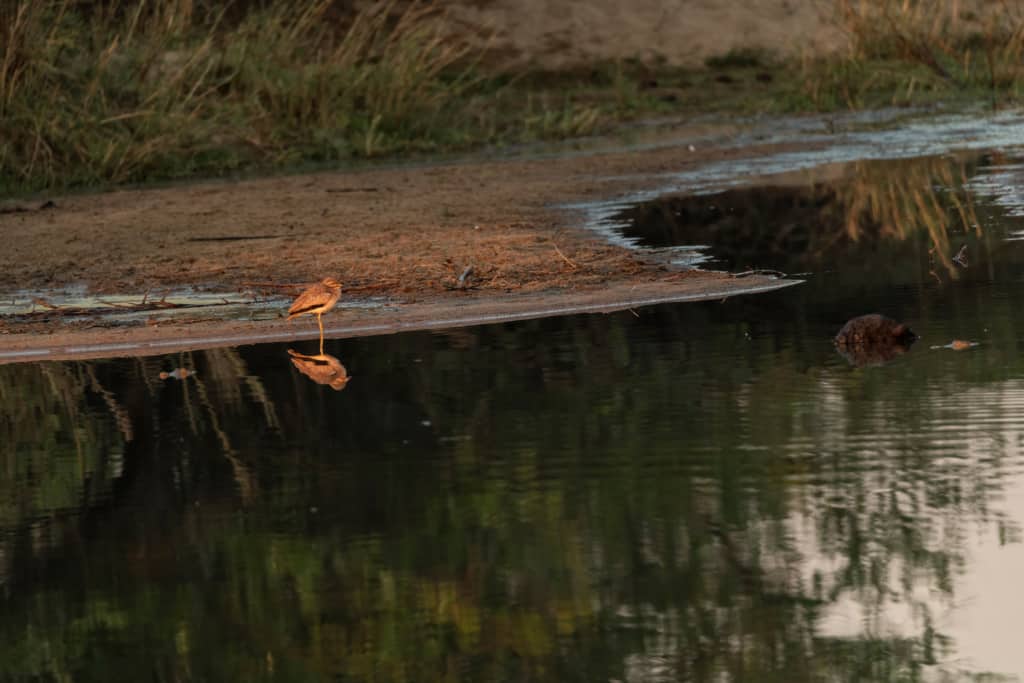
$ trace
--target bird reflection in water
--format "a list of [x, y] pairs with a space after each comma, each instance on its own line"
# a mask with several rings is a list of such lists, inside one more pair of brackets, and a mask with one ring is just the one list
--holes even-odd
[[336, 357], [327, 354], [307, 355], [288, 349], [292, 364], [302, 373], [318, 384], [328, 385], [338, 392], [345, 387], [351, 378], [347, 373], [346, 369]]

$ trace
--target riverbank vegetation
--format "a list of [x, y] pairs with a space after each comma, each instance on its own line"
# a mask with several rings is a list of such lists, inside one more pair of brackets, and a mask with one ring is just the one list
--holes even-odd
[[339, 0], [315, 0], [219, 3], [196, 0], [117, 1], [17, 0], [0, 9], [0, 196], [181, 178], [288, 169], [372, 157], [455, 151], [604, 133], [627, 121], [656, 117], [677, 118], [712, 113], [784, 113], [930, 104], [940, 101], [961, 105], [1001, 106], [1018, 101], [1024, 66], [1024, 12], [1004, 4], [981, 15], [964, 13], [954, 1], [840, 0], [836, 17], [850, 38], [848, 48], [835, 55], [785, 59], [759, 50], [733, 50], [688, 69], [636, 61], [622, 61], [557, 73], [530, 71], [512, 74], [491, 64], [485, 49], [457, 39], [443, 12], [432, 5], [383, 3], [358, 13]]

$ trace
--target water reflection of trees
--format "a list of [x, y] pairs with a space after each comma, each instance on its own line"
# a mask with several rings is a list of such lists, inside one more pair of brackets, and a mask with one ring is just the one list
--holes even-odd
[[[711, 253], [729, 268], [776, 268], [791, 272], [831, 270], [847, 261], [862, 262], [878, 251], [878, 241], [907, 242], [909, 250], [902, 251], [901, 268], [913, 268], [920, 258], [906, 258], [916, 250], [926, 257], [935, 278], [958, 278], [959, 270], [952, 259], [965, 236], [977, 237], [981, 234], [973, 200], [962, 190], [968, 175], [978, 163], [975, 157], [940, 156], [915, 159], [855, 162], [836, 167], [836, 176], [824, 181], [810, 172], [780, 177], [778, 184], [736, 188], [710, 194], [669, 197], [631, 207], [617, 215], [625, 234], [651, 246], [711, 245]], [[887, 261], [873, 265], [887, 267]]]
[[[1004, 522], [991, 508], [1015, 444], [953, 436], [937, 446], [929, 426], [948, 420], [947, 382], [973, 382], [988, 400], [986, 367], [962, 366], [952, 378], [942, 364], [906, 364], [890, 375], [855, 373], [826, 364], [827, 344], [810, 353], [782, 332], [745, 338], [743, 322], [724, 323], [719, 307], [648, 311], [642, 317], [592, 317], [348, 343], [342, 356], [365, 380], [337, 393], [297, 375], [277, 347], [186, 354], [170, 359], [0, 368], [6, 429], [23, 452], [52, 459], [49, 443], [65, 443], [52, 471], [79, 487], [39, 509], [9, 512], [5, 528], [29, 536], [38, 518], [64, 508], [76, 512], [76, 540], [58, 539], [43, 553], [14, 542], [3, 549], [13, 560], [0, 627], [0, 655], [9, 677], [89, 678], [112, 672], [158, 679], [277, 679], [670, 680], [730, 677], [766, 681], [914, 678], [946, 648], [919, 589], [953, 597], [962, 562], [965, 525]], [[868, 628], [855, 637], [824, 634], [819, 625], [831, 607], [847, 598], [875, 616], [893, 599], [917, 606], [922, 614], [913, 633], [891, 634]], [[11, 468], [12, 451], [1, 484], [39, 501], [46, 482]], [[154, 379], [168, 364], [196, 370], [183, 382]], [[127, 413], [130, 442], [103, 392]], [[51, 437], [38, 439], [41, 420], [65, 425]], [[744, 350], [724, 364], [716, 354], [742, 343]], [[974, 411], [999, 410], [977, 398]], [[87, 482], [103, 495], [82, 497]], [[72, 444], [83, 444], [84, 471]]]
[[[52, 533], [59, 519], [100, 501], [110, 494], [111, 482], [122, 471], [125, 446], [133, 440], [134, 428], [126, 409], [100, 380], [91, 366], [83, 364], [44, 364], [0, 367], [0, 472], [0, 530], [6, 532], [21, 531], [17, 540], [41, 552], [54, 540]], [[9, 578], [11, 552], [2, 552], [0, 582]]]

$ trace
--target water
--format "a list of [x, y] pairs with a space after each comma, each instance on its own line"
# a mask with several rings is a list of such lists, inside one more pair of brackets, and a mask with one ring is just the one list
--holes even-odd
[[[987, 155], [869, 163], [773, 179], [766, 188], [635, 210], [618, 218], [642, 241], [665, 248], [693, 238], [691, 222], [653, 220], [712, 200], [725, 210], [703, 223], [701, 257], [712, 264], [810, 273], [807, 284], [766, 295], [692, 304], [326, 343], [327, 354], [299, 372], [286, 346], [272, 344], [134, 359], [0, 365], [0, 678], [5, 680], [764, 681], [1002, 680], [1024, 672], [1018, 633], [1018, 587], [1024, 568], [1024, 372], [1020, 308], [1024, 263], [1013, 159]], [[848, 317], [877, 311], [908, 323], [922, 338], [907, 353], [880, 367], [856, 368], [836, 352], [830, 339]], [[980, 342], [964, 352], [938, 347], [955, 339]], [[301, 342], [293, 350], [314, 355], [316, 342]], [[951, 260], [966, 243], [967, 268]]]
[[[1024, 119], [1019, 112], [1007, 111], [986, 115], [928, 117], [875, 129], [871, 118], [852, 117], [770, 120], [730, 139], [694, 140], [700, 145], [746, 147], [752, 144], [773, 143], [781, 146], [779, 150], [736, 159], [728, 158], [674, 172], [669, 170], [655, 177], [656, 187], [623, 197], [565, 205], [583, 214], [585, 226], [614, 243], [630, 245], [634, 242], [621, 234], [615, 215], [625, 207], [652, 200], [673, 192], [709, 193], [748, 184], [766, 176], [800, 173], [819, 176], [823, 169], [851, 164], [863, 164], [865, 160], [876, 160], [891, 164], [895, 160], [908, 160], [957, 152], [1012, 149], [1019, 145], [1024, 133]], [[1014, 183], [1000, 183], [998, 178], [991, 178], [1001, 191], [1013, 196], [1017, 191]], [[884, 125], [891, 112], [875, 121]], [[846, 132], [826, 132], [835, 127]], [[653, 179], [645, 177], [648, 185]]]

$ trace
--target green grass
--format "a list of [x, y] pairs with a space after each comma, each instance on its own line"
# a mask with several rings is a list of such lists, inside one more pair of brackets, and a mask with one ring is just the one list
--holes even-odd
[[185, 0], [90, 6], [88, 11], [69, 0], [18, 3], [1, 24], [9, 28], [0, 57], [0, 192], [128, 182], [157, 178], [221, 173], [252, 166], [281, 167], [305, 161], [323, 161], [412, 149], [440, 138], [473, 82], [467, 49], [442, 39], [437, 12], [417, 6], [397, 16], [385, 10], [357, 15], [343, 32], [329, 19], [330, 0], [276, 1], [250, 10], [230, 22], [217, 12]]
[[191, 177], [285, 169], [361, 158], [451, 151], [604, 133], [627, 120], [656, 116], [684, 117], [706, 113], [783, 113], [948, 102], [999, 104], [1018, 101], [1023, 74], [1024, 22], [1011, 8], [966, 20], [952, 13], [953, 0], [909, 3], [895, 0], [846, 1], [843, 19], [852, 47], [842, 55], [816, 60], [782, 60], [760, 50], [735, 50], [706, 60], [704, 68], [682, 69], [624, 61], [561, 73], [530, 72], [514, 76], [482, 67], [482, 55], [449, 35], [443, 12], [417, 3], [400, 11], [390, 4], [348, 15], [335, 0], [272, 0], [227, 4], [204, 0], [96, 0], [17, 0], [0, 6], [0, 196]]

